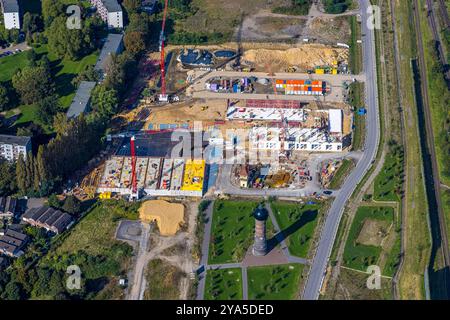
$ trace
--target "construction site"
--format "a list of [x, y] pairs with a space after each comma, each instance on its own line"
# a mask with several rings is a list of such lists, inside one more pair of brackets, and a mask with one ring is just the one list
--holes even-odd
[[[120, 141], [116, 151], [93, 172], [86, 184], [104, 197], [114, 194], [138, 198], [144, 196], [203, 196], [216, 181], [209, 181], [210, 167], [202, 151], [198, 156], [174, 155], [170, 152], [177, 142], [170, 139], [171, 133], [178, 129], [195, 132], [195, 123], [200, 123], [202, 132], [219, 131], [221, 136], [208, 139], [203, 143], [223, 148], [216, 150], [235, 151], [240, 146], [227, 135], [227, 130], [246, 129], [247, 134], [243, 141], [250, 150], [277, 152], [277, 163], [248, 163], [235, 167], [230, 177], [234, 185], [244, 188], [303, 188], [307, 183], [320, 174], [319, 166], [310, 166], [320, 154], [339, 154], [351, 150], [354, 124], [354, 109], [346, 103], [349, 92], [349, 86], [352, 82], [365, 80], [363, 75], [351, 75], [349, 69], [350, 52], [347, 33], [336, 36], [335, 41], [320, 43], [306, 39], [294, 43], [237, 41], [215, 45], [186, 46], [166, 44], [165, 27], [167, 8], [166, 3], [159, 43], [159, 52], [146, 53], [144, 66], [154, 66], [139, 69], [142, 83], [140, 96], [133, 90], [133, 98], [139, 97], [133, 106], [115, 117], [115, 126], [109, 141], [114, 144]], [[348, 24], [348, 19], [343, 17], [334, 21], [322, 17], [320, 23]], [[319, 18], [315, 17], [305, 25], [312, 31]], [[159, 73], [154, 69], [159, 60]], [[255, 15], [267, 16], [264, 11]], [[215, 170], [220, 171], [222, 167], [220, 163]], [[216, 184], [216, 191], [222, 187]]]

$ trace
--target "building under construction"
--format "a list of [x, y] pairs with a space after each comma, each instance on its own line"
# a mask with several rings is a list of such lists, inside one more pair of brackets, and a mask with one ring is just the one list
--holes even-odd
[[[139, 192], [143, 195], [152, 196], [184, 196], [201, 197], [203, 194], [205, 178], [205, 161], [179, 158], [173, 159], [168, 158], [146, 157], [137, 157], [136, 166], [136, 181]], [[114, 156], [105, 163], [103, 174], [97, 189], [97, 193], [114, 193], [122, 195], [130, 195], [132, 191], [132, 161], [131, 157]]]

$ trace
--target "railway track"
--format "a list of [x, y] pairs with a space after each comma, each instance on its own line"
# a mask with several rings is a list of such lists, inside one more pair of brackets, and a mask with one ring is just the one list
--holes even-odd
[[[420, 21], [420, 11], [419, 0], [414, 0], [414, 10], [415, 29], [417, 38], [419, 67], [420, 73], [423, 101], [423, 109], [426, 131], [426, 135], [428, 150], [422, 150], [422, 152], [428, 151], [430, 155], [433, 178], [433, 188], [438, 214], [439, 230], [441, 244], [440, 248], [442, 251], [446, 270], [450, 267], [450, 253], [448, 243], [444, 213], [441, 200], [439, 175], [436, 156], [433, 131], [431, 119], [430, 108], [428, 97], [428, 85], [426, 69], [426, 65]], [[446, 276], [446, 282], [445, 286], [448, 292], [448, 280]], [[432, 0], [427, 0], [427, 3], [432, 2]], [[432, 20], [434, 22], [434, 15]], [[432, 244], [435, 246], [438, 244]], [[431, 22], [430, 17], [429, 20]]]
[[[426, 0], [428, 11], [427, 15], [429, 24], [432, 30], [433, 38], [436, 43], [439, 59], [443, 67], [448, 63], [442, 45], [441, 37], [439, 31], [438, 24], [434, 7], [434, 0]], [[440, 10], [443, 16], [444, 22], [447, 28], [449, 25], [449, 19], [445, 4], [443, 0], [440, 0], [439, 4]], [[445, 74], [445, 76], [447, 83], [450, 81], [450, 69]], [[416, 6], [418, 5], [416, 2]], [[418, 8], [420, 7], [415, 7]]]

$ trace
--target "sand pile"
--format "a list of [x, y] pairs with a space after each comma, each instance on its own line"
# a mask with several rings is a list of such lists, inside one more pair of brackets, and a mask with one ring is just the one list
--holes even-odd
[[140, 218], [142, 221], [148, 223], [156, 221], [159, 229], [162, 236], [166, 236], [175, 235], [179, 229], [184, 220], [184, 206], [179, 203], [172, 203], [162, 200], [150, 200], [143, 203], [139, 210]]
[[272, 64], [286, 67], [291, 66], [298, 66], [305, 69], [313, 68], [313, 67], [325, 65], [330, 65], [335, 61], [347, 63], [348, 59], [348, 49], [342, 48], [333, 48], [317, 45], [305, 45], [297, 48], [292, 48], [285, 50], [253, 49], [246, 51], [243, 56], [243, 60], [248, 61], [257, 65], [265, 65], [268, 61]]

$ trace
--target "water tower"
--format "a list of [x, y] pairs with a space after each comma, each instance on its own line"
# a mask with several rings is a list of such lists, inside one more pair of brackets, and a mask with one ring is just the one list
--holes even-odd
[[252, 250], [253, 255], [258, 256], [263, 256], [267, 254], [266, 228], [266, 221], [268, 217], [268, 213], [264, 206], [260, 204], [253, 214], [255, 218], [255, 229], [254, 242]]

